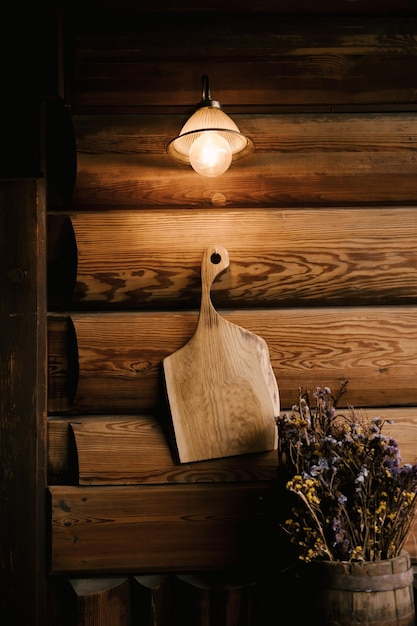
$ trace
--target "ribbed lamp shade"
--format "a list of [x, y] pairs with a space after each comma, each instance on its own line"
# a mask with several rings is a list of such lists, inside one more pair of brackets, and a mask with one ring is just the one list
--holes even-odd
[[238, 127], [230, 117], [221, 109], [220, 104], [216, 101], [212, 100], [209, 94], [208, 78], [203, 76], [203, 99], [195, 112], [186, 122], [180, 132], [178, 137], [170, 141], [167, 147], [168, 153], [173, 157], [183, 163], [190, 164], [190, 150], [195, 141], [205, 134], [210, 133], [212, 137], [219, 136], [226, 140], [228, 148], [231, 152], [231, 160], [235, 161], [247, 155], [254, 149], [254, 145], [251, 139], [241, 133]]
[[179, 160], [185, 163], [189, 163], [189, 153], [192, 143], [204, 133], [209, 130], [217, 132], [228, 141], [232, 151], [232, 158], [235, 160], [244, 156], [253, 150], [253, 144], [251, 140], [242, 134], [237, 126], [233, 121], [222, 109], [211, 106], [204, 106], [196, 111], [183, 126], [178, 137], [169, 143], [169, 153]]

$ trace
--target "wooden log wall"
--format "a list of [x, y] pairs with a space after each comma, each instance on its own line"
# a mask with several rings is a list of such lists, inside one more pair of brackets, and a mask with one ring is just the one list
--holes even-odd
[[[48, 489], [50, 517], [49, 572], [53, 619], [58, 624], [65, 605], [72, 624], [176, 624], [176, 607], [189, 606], [182, 620], [190, 624], [265, 624], [290, 602], [286, 552], [278, 536], [275, 451], [186, 464], [177, 464], [161, 372], [161, 361], [188, 341], [196, 329], [200, 299], [200, 263], [205, 248], [216, 243], [229, 249], [230, 267], [213, 285], [212, 303], [225, 318], [265, 338], [285, 410], [296, 400], [298, 386], [328, 385], [335, 391], [348, 380], [345, 402], [394, 420], [390, 431], [400, 442], [404, 462], [417, 459], [417, 200], [415, 188], [417, 125], [414, 77], [417, 69], [417, 13], [411, 0], [315, 2], [313, 8], [308, 0], [240, 2], [238, 12], [231, 2], [158, 2], [146, 9], [129, 0], [99, 2], [101, 21], [84, 6], [65, 6], [64, 99], [76, 140], [77, 175], [70, 203], [50, 196], [48, 216]], [[255, 143], [255, 152], [216, 179], [206, 179], [168, 157], [166, 147], [200, 99], [201, 75], [209, 74], [213, 97]], [[273, 567], [282, 596], [279, 610], [264, 569]], [[405, 544], [417, 564], [417, 525]]]

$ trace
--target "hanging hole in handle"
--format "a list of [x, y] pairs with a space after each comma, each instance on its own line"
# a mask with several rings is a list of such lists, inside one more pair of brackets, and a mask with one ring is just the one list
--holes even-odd
[[215, 253], [212, 254], [210, 258], [212, 264], [219, 264], [221, 261], [221, 256], [220, 254], [215, 252]]

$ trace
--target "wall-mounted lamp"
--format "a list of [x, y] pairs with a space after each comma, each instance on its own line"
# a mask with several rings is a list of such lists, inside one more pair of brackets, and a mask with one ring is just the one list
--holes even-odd
[[190, 117], [181, 130], [179, 136], [169, 142], [167, 149], [171, 156], [184, 163], [190, 164], [195, 171], [204, 176], [213, 177], [224, 173], [229, 167], [232, 161], [237, 160], [252, 152], [254, 145], [251, 139], [240, 132], [238, 127], [228, 115], [223, 112], [219, 102], [211, 99], [209, 81], [208, 76], [202, 76], [202, 100], [197, 107], [195, 113]]

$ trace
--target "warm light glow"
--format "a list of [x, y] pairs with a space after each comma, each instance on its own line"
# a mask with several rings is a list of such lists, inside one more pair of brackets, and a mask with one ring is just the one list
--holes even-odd
[[225, 172], [229, 167], [232, 161], [232, 151], [229, 143], [221, 135], [216, 132], [210, 131], [205, 131], [192, 144], [189, 153], [189, 158], [192, 168], [199, 174], [208, 177], [215, 177]]
[[221, 110], [220, 102], [211, 99], [208, 77], [202, 76], [202, 99], [193, 115], [185, 123], [178, 136], [170, 141], [167, 146], [167, 152], [174, 158], [183, 163], [191, 165], [196, 172], [203, 176], [214, 177], [224, 173], [229, 167], [231, 162], [242, 158], [254, 150], [253, 140], [241, 133], [238, 127], [232, 119]]

